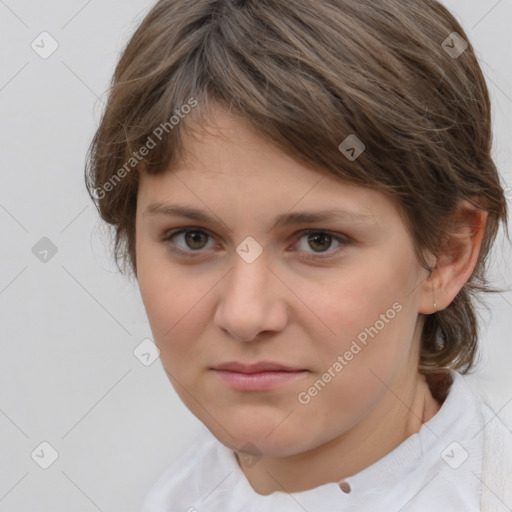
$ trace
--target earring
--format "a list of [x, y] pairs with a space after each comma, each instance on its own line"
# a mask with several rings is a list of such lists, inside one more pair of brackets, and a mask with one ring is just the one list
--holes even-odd
[[434, 312], [437, 311], [437, 304], [435, 299], [434, 290], [432, 286], [433, 303], [434, 311]]

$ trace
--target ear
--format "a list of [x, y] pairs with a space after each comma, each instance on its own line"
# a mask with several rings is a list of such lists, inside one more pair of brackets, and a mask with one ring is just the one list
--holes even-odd
[[449, 232], [442, 240], [435, 257], [435, 265], [430, 275], [425, 282], [422, 291], [419, 304], [419, 313], [432, 314], [447, 307], [471, 276], [477, 262], [481, 247], [487, 219], [487, 212], [477, 208], [464, 199], [458, 205], [450, 220]]

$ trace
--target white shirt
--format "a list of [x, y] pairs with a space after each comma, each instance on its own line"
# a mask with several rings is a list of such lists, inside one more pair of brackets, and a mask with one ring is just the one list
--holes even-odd
[[206, 429], [192, 446], [173, 464], [168, 468], [146, 496], [142, 512], [302, 512], [339, 512], [361, 510], [368, 512], [429, 512], [436, 509], [445, 512], [480, 512], [482, 467], [484, 446], [484, 416], [479, 402], [459, 372], [449, 370], [454, 380], [447, 397], [438, 412], [414, 434], [373, 464], [345, 480], [350, 485], [350, 492], [344, 492], [337, 483], [330, 483], [302, 492], [288, 493], [279, 491], [265, 496], [254, 491], [239, 466], [233, 451], [223, 445]]

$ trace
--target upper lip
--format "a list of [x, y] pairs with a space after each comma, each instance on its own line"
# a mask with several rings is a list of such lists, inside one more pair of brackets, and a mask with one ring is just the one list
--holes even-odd
[[268, 371], [281, 371], [294, 372], [304, 370], [303, 368], [287, 366], [279, 363], [264, 361], [251, 363], [232, 362], [222, 363], [212, 368], [216, 370], [222, 370], [249, 374], [252, 373], [256, 373]]

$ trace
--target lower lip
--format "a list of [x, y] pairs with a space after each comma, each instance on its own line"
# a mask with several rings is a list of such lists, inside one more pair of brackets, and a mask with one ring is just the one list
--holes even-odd
[[236, 390], [245, 391], [268, 391], [289, 383], [305, 375], [308, 371], [296, 371], [292, 372], [282, 371], [266, 371], [254, 373], [244, 373], [232, 371], [220, 370], [213, 370], [219, 377], [231, 387]]

